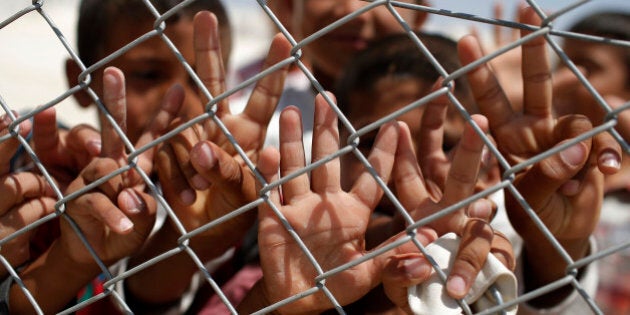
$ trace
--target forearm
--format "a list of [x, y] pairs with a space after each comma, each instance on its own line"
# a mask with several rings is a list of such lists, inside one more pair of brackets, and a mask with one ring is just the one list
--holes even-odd
[[[200, 270], [187, 252], [180, 252], [168, 258], [150, 266], [130, 277], [126, 281], [126, 293], [127, 297], [137, 302], [156, 305], [172, 303], [178, 301], [189, 288], [194, 274]], [[169, 224], [165, 224], [150, 240], [140, 253], [130, 258], [129, 268], [135, 267], [168, 251], [178, 247], [177, 240], [181, 235]], [[188, 244], [200, 260], [204, 263], [219, 256], [225, 252], [222, 248], [212, 248], [212, 244], [195, 238]], [[163, 290], [164, 283], [168, 284], [169, 290]]]
[[[99, 274], [100, 270], [96, 264], [79, 264], [71, 260], [58, 241], [55, 241], [48, 250], [23, 270], [20, 274], [22, 281], [45, 314], [57, 312], [76, 296], [78, 291]], [[14, 283], [11, 287], [9, 294], [10, 314], [27, 314], [34, 313], [34, 307], [24, 294], [20, 286]]]
[[[568, 264], [555, 248], [546, 240], [542, 240], [535, 242], [525, 242], [523, 250], [523, 269], [524, 287], [526, 292], [532, 291], [559, 279], [566, 276], [567, 269]], [[573, 288], [570, 284], [539, 297], [529, 302], [530, 305], [541, 308], [553, 307], [562, 301], [573, 292]], [[586, 256], [589, 250], [589, 239], [584, 240], [560, 241], [560, 245], [564, 248], [573, 260], [578, 260]]]

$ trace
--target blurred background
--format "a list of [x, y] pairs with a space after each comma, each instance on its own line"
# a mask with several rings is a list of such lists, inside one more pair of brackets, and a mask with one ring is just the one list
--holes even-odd
[[[8, 106], [16, 110], [31, 109], [59, 97], [68, 87], [63, 73], [64, 61], [69, 55], [57, 36], [38, 12], [34, 11], [21, 15], [20, 12], [31, 5], [32, 0], [4, 0], [0, 6], [0, 27], [0, 96]], [[237, 68], [264, 54], [266, 50], [271, 32], [267, 19], [256, 0], [225, 0], [233, 25], [235, 42], [231, 67]], [[43, 11], [48, 15], [71, 46], [75, 48], [75, 30], [76, 16], [79, 0], [43, 0]], [[491, 18], [493, 17], [493, 5], [497, 0], [430, 0], [430, 5], [444, 10]], [[565, 28], [584, 13], [613, 7], [622, 10], [630, 11], [630, 0], [601, 0], [599, 1], [578, 1], [587, 3], [559, 18], [554, 22], [555, 26], [561, 29]], [[71, 97], [56, 106], [61, 121], [68, 125], [83, 123], [95, 124], [96, 118], [94, 109], [86, 110], [78, 107]], [[427, 29], [437, 31], [448, 32], [457, 37], [470, 31], [472, 22], [445, 16], [433, 15], [429, 17]], [[578, 2], [574, 0], [541, 0], [535, 2], [543, 9], [552, 12]], [[512, 19], [518, 0], [506, 0], [501, 2], [505, 8], [505, 19]], [[482, 34], [491, 30], [489, 26], [477, 23], [474, 27]]]

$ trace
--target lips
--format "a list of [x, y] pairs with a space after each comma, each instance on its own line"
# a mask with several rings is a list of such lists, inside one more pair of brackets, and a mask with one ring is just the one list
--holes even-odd
[[368, 40], [361, 36], [352, 35], [344, 34], [330, 34], [326, 36], [327, 40], [342, 49], [349, 49], [357, 51], [365, 49], [368, 43]]

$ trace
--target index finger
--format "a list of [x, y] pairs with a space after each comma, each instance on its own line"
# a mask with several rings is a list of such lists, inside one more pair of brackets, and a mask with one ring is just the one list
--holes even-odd
[[[248, 101], [243, 113], [254, 121], [263, 126], [267, 126], [275, 110], [277, 104], [283, 91], [285, 79], [287, 75], [289, 66], [285, 66], [267, 75], [259, 80], [256, 84]], [[291, 46], [287, 39], [281, 34], [277, 34], [273, 39], [266, 59], [263, 66], [263, 71], [282, 61], [290, 56]]]
[[[551, 77], [551, 66], [547, 51], [546, 42], [543, 34], [522, 45], [522, 67], [524, 99], [523, 105], [525, 114], [529, 114], [542, 117], [549, 117], [552, 112], [552, 91], [553, 87]], [[521, 12], [521, 19], [525, 24], [537, 25], [541, 25], [541, 19], [531, 7]], [[521, 34], [523, 38], [533, 32], [526, 30], [522, 30]]]
[[[126, 132], [126, 100], [125, 81], [123, 73], [118, 69], [113, 67], [109, 67], [104, 70], [103, 79], [103, 100], [106, 108], [114, 121], [120, 128], [122, 132]], [[106, 115], [100, 115], [102, 146], [101, 157], [121, 158], [124, 154], [124, 147], [121, 138], [113, 124], [107, 119]]]
[[[218, 29], [218, 21], [215, 15], [207, 11], [201, 11], [194, 16], [194, 45], [196, 72], [204, 86], [208, 89], [212, 97], [222, 94], [226, 89], [225, 70], [221, 52], [220, 37]], [[227, 98], [217, 104], [217, 115], [220, 117], [230, 112]]]
[[[11, 138], [4, 141], [0, 142], [0, 152], [4, 153], [0, 155], [0, 174], [5, 174], [9, 172], [11, 168], [11, 161], [18, 150], [20, 143], [15, 137], [11, 137]], [[4, 136], [9, 134], [8, 127], [13, 121], [7, 113], [0, 118], [0, 136]], [[24, 120], [19, 126], [19, 133], [23, 138], [31, 131], [32, 123], [28, 120]], [[15, 117], [18, 115], [14, 113]]]
[[[479, 107], [481, 114], [487, 117], [490, 122], [490, 126], [491, 130], [496, 130], [510, 122], [514, 114], [512, 107], [499, 82], [487, 63], [484, 63], [471, 70], [466, 74], [475, 99]], [[464, 36], [458, 43], [458, 52], [460, 60], [464, 67], [483, 57], [483, 52], [479, 42], [474, 36]]]

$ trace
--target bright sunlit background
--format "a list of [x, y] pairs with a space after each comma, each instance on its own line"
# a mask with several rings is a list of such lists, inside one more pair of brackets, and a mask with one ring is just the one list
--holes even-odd
[[[58, 38], [41, 17], [39, 13], [34, 11], [20, 17], [0, 29], [0, 97], [12, 108], [20, 110], [32, 108], [50, 101], [61, 95], [67, 88], [65, 77], [63, 73], [63, 64], [68, 55]], [[234, 29], [235, 43], [232, 67], [238, 67], [264, 54], [267, 48], [267, 39], [270, 33], [262, 11], [255, 0], [226, 0]], [[79, 0], [44, 0], [44, 10], [58, 27], [74, 49], [76, 14]], [[433, 6], [446, 10], [491, 18], [494, 0], [429, 0]], [[630, 0], [601, 0], [590, 2], [569, 14], [560, 17], [553, 25], [560, 28], [566, 27], [587, 11], [610, 9], [630, 11]], [[57, 108], [61, 120], [69, 125], [86, 122], [94, 125], [95, 119], [94, 111], [79, 108], [72, 99], [66, 99]], [[430, 16], [427, 29], [451, 33], [457, 36], [470, 31], [470, 22], [443, 16]], [[0, 7], [0, 24], [14, 15], [31, 4], [31, 0], [3, 1]], [[577, 1], [575, 0], [539, 0], [538, 4], [547, 11], [555, 11]], [[517, 0], [503, 1], [506, 19], [512, 19]], [[488, 31], [490, 27], [476, 24], [476, 28], [482, 32]]]

